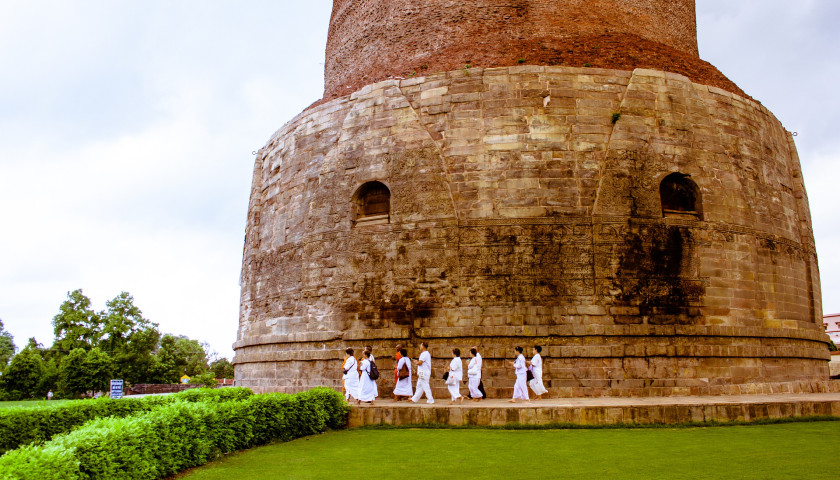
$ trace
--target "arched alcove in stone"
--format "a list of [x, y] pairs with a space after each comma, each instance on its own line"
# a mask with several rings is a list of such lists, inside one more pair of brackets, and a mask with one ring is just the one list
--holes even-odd
[[390, 217], [391, 193], [389, 188], [383, 183], [376, 181], [372, 181], [364, 184], [358, 188], [353, 197], [353, 207], [354, 225], [358, 226], [368, 224], [376, 224], [389, 223]]
[[660, 184], [659, 189], [662, 211], [664, 217], [675, 215], [689, 215], [701, 219], [702, 217], [702, 201], [700, 189], [694, 181], [688, 175], [680, 173], [673, 173], [666, 176]]

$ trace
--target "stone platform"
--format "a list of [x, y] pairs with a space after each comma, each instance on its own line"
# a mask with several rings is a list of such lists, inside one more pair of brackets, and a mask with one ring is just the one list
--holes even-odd
[[550, 424], [606, 425], [629, 424], [677, 424], [691, 422], [728, 422], [815, 416], [840, 416], [840, 393], [816, 393], [812, 394], [783, 394], [761, 395], [671, 397], [625, 398], [574, 398], [552, 399], [512, 404], [504, 400], [490, 399], [475, 403], [465, 399], [463, 404], [450, 405], [448, 398], [429, 405], [423, 400], [417, 404], [387, 400], [378, 401], [373, 405], [354, 406], [349, 416], [349, 428], [376, 425], [418, 425], [422, 424], [498, 426], [509, 424], [545, 425]]

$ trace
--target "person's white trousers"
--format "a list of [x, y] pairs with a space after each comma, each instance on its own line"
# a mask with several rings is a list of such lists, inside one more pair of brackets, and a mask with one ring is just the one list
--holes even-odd
[[427, 403], [434, 403], [434, 401], [430, 387], [429, 380], [428, 378], [418, 378], [415, 389], [415, 393], [411, 400], [414, 402], [418, 402], [424, 393], [427, 399]]

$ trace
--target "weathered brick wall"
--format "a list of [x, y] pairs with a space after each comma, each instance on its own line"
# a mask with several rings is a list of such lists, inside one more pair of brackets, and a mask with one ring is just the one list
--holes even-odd
[[[507, 68], [458, 70], [421, 78], [382, 82], [306, 111], [283, 127], [257, 155], [242, 272], [242, 307], [235, 360], [237, 384], [261, 390], [293, 391], [319, 385], [339, 386], [339, 367], [344, 347], [373, 344], [383, 371], [391, 367], [391, 347], [398, 342], [414, 347], [423, 339], [430, 341], [437, 366], [442, 367], [452, 346], [480, 345], [485, 358], [485, 383], [492, 394], [508, 395], [514, 379], [506, 366], [515, 345], [545, 345], [546, 382], [554, 395], [660, 395], [813, 390], [828, 376], [826, 336], [822, 330], [819, 279], [807, 200], [793, 138], [763, 105], [719, 89], [693, 83], [679, 75], [648, 70], [624, 71], [585, 68], [524, 66]], [[690, 175], [702, 193], [702, 217], [663, 217], [658, 188], [662, 179], [674, 171]], [[389, 224], [353, 226], [351, 198], [362, 183], [374, 180], [385, 183], [392, 193]], [[394, 381], [386, 372], [379, 389], [386, 392]]]
[[510, 66], [521, 62], [544, 65], [592, 66], [630, 70], [636, 67], [655, 68], [684, 74], [702, 83], [715, 85], [734, 91], [735, 86], [698, 57], [695, 0], [408, 0], [335, 0], [327, 46], [325, 70], [327, 98], [348, 94], [358, 88], [391, 76], [406, 76], [415, 70], [419, 75], [458, 68], [467, 63], [481, 67]]

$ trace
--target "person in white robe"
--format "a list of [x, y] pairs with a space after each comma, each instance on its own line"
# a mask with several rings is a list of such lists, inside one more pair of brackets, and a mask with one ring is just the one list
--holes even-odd
[[428, 404], [433, 404], [434, 402], [430, 386], [431, 370], [431, 356], [428, 350], [428, 344], [425, 342], [421, 342], [420, 347], [421, 352], [417, 360], [414, 362], [417, 367], [417, 381], [414, 394], [410, 401], [417, 403], [425, 393]]
[[533, 356], [528, 365], [533, 374], [534, 378], [527, 383], [536, 396], [534, 400], [540, 400], [543, 394], [547, 393], [547, 390], [544, 385], [542, 380], [543, 370], [543, 361], [541, 355], [542, 346], [534, 346], [532, 350]]
[[[396, 398], [407, 397], [409, 398], [413, 395], [411, 367], [411, 361], [405, 348], [403, 348], [399, 351], [401, 356], [396, 367], [398, 379], [393, 392]], [[408, 374], [403, 378], [399, 378], [400, 372], [405, 372]]]
[[481, 358], [475, 347], [470, 349], [471, 358], [468, 367], [468, 384], [471, 400], [475, 402], [482, 400], [484, 396], [479, 389], [479, 387], [481, 380]]
[[345, 395], [345, 399], [349, 402], [352, 396], [356, 400], [359, 390], [359, 380], [358, 363], [356, 359], [353, 355], [355, 351], [351, 348], [347, 348], [345, 352], [346, 354], [343, 366], [343, 379]]
[[447, 378], [446, 383], [448, 389], [451, 397], [451, 404], [455, 404], [456, 400], [461, 404], [463, 401], [463, 397], [460, 393], [460, 384], [463, 380], [463, 364], [460, 355], [460, 349], [456, 348], [452, 350], [454, 357], [450, 363], [449, 368], [449, 374]]
[[515, 348], [517, 356], [516, 360], [511, 363], [516, 375], [516, 381], [514, 387], [513, 398], [508, 402], [515, 403], [517, 399], [521, 399], [530, 402], [528, 395], [527, 382], [526, 384], [527, 371], [526, 360], [523, 354], [523, 349], [520, 345]]
[[[373, 354], [372, 353], [372, 346], [369, 345], [365, 347], [365, 351], [370, 353], [370, 355], [369, 359], [371, 363], [375, 363], [375, 358]], [[374, 383], [375, 391], [375, 396], [377, 397], [379, 396], [378, 389], [378, 385], [375, 381]]]
[[357, 403], [366, 402], [373, 404], [376, 397], [376, 382], [370, 378], [371, 366], [371, 355], [369, 351], [364, 351], [364, 358], [361, 363], [360, 369], [361, 375], [359, 388], [359, 392], [357, 396]]

